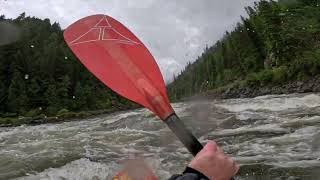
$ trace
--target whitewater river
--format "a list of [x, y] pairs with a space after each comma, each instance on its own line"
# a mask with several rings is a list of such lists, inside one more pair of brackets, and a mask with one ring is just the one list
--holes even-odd
[[[155, 172], [160, 180], [168, 178], [171, 174], [181, 172], [191, 157], [188, 153], [164, 124], [145, 109], [140, 109], [131, 111], [112, 114], [85, 120], [34, 126], [23, 126], [12, 128], [0, 128], [0, 180], [10, 179], [43, 180], [49, 179], [56, 180], [109, 180], [122, 166], [129, 159], [138, 157], [146, 162]], [[209, 139], [213, 139], [241, 164], [241, 169], [239, 179], [260, 180], [271, 179], [316, 179], [320, 179], [320, 94], [295, 94], [293, 95], [267, 96], [248, 99], [236, 99], [190, 103], [178, 103], [173, 105], [177, 113], [203, 143]]]

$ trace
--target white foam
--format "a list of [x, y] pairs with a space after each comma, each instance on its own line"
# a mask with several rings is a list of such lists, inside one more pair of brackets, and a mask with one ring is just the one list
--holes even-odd
[[249, 110], [262, 110], [277, 111], [281, 111], [294, 108], [311, 108], [320, 106], [320, 96], [316, 94], [310, 94], [302, 97], [280, 96], [269, 96], [259, 97], [251, 99], [236, 99], [224, 101], [224, 103], [216, 104], [216, 106], [224, 108], [232, 112], [239, 112]]
[[267, 125], [263, 125], [254, 127], [250, 127], [246, 126], [247, 127], [242, 127], [234, 129], [227, 129], [216, 132], [209, 133], [209, 135], [220, 136], [229, 136], [245, 134], [256, 133], [267, 133], [282, 134], [289, 133], [289, 131], [288, 129], [279, 127], [279, 125], [275, 124], [265, 124]]
[[259, 112], [247, 111], [241, 111], [243, 112], [236, 113], [236, 118], [242, 121], [243, 121], [251, 119], [268, 119], [266, 118], [271, 116], [268, 113], [267, 115], [262, 113], [262, 112], [257, 113]]
[[305, 168], [320, 167], [320, 161], [318, 160], [298, 160], [296, 161], [287, 161], [272, 163], [266, 163], [277, 167], [286, 168]]
[[302, 126], [300, 127], [306, 126], [320, 124], [320, 116], [314, 116], [312, 117], [307, 117], [292, 119], [287, 119], [283, 122], [281, 126], [286, 127], [297, 127]]
[[92, 162], [87, 159], [81, 159], [74, 161], [65, 165], [65, 166], [58, 168], [50, 168], [40, 173], [32, 174], [28, 174], [30, 175], [23, 177], [15, 179], [18, 180], [56, 180], [61, 179], [76, 180], [101, 179], [111, 179], [113, 175], [114, 176], [117, 171], [115, 170], [118, 166], [117, 164], [113, 163], [108, 164], [104, 164], [96, 162]]
[[320, 128], [316, 127], [306, 127], [297, 130], [293, 133], [283, 135], [283, 136], [278, 137], [274, 137], [267, 140], [267, 142], [272, 143], [280, 144], [285, 145], [297, 143], [301, 142], [305, 142], [312, 139], [313, 136], [319, 132]]
[[159, 133], [155, 131], [154, 132], [152, 131], [148, 131], [133, 129], [131, 129], [127, 127], [125, 128], [121, 128], [113, 130], [109, 132], [106, 133], [110, 133], [112, 134], [117, 133], [126, 133], [141, 134], [145, 134], [156, 135]]
[[104, 118], [104, 120], [103, 124], [110, 124], [118, 121], [122, 119], [128, 118], [129, 116], [133, 116], [141, 114], [141, 112], [135, 111], [129, 111], [127, 112], [126, 112], [118, 114], [112, 116], [108, 116]]

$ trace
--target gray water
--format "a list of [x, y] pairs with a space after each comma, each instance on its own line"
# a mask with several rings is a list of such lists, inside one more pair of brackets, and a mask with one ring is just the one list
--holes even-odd
[[[0, 128], [0, 179], [50, 180], [100, 180], [111, 179], [127, 160], [138, 157], [146, 162], [155, 172], [159, 179], [166, 179], [172, 174], [181, 172], [192, 157], [164, 124], [160, 120], [145, 109], [139, 109], [133, 111], [123, 112], [85, 120], [34, 126], [23, 126], [12, 128]], [[248, 99], [235, 99], [215, 101], [173, 104], [175, 110], [180, 117], [204, 144], [209, 138], [216, 140], [228, 154], [234, 157], [241, 166], [238, 179], [262, 180], [269, 179], [320, 179], [320, 94], [294, 94], [292, 95], [266, 96]]]

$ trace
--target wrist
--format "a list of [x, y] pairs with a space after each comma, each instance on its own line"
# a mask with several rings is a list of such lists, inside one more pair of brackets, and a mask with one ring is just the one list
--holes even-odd
[[201, 179], [208, 180], [210, 179], [201, 172], [188, 166], [187, 166], [183, 173], [184, 174], [191, 173], [192, 174], [196, 174], [199, 178], [199, 179], [203, 180]]

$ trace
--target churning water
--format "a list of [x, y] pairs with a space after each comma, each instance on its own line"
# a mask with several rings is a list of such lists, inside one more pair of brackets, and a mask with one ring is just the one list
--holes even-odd
[[[155, 172], [159, 179], [166, 179], [171, 175], [182, 171], [192, 157], [164, 124], [160, 120], [145, 109], [131, 111], [102, 116], [96, 118], [78, 121], [66, 122], [58, 124], [47, 124], [35, 126], [23, 126], [12, 128], [0, 128], [0, 180], [10, 179], [43, 180], [47, 179], [58, 180], [100, 180], [111, 179], [127, 160], [136, 157], [142, 158]], [[200, 140], [203, 144], [209, 139], [213, 139], [241, 164], [241, 169], [238, 179], [260, 180], [271, 179], [320, 179], [320, 94], [294, 94], [292, 95], [265, 96], [247, 99], [236, 99], [189, 103], [178, 103], [173, 105], [177, 113]]]

